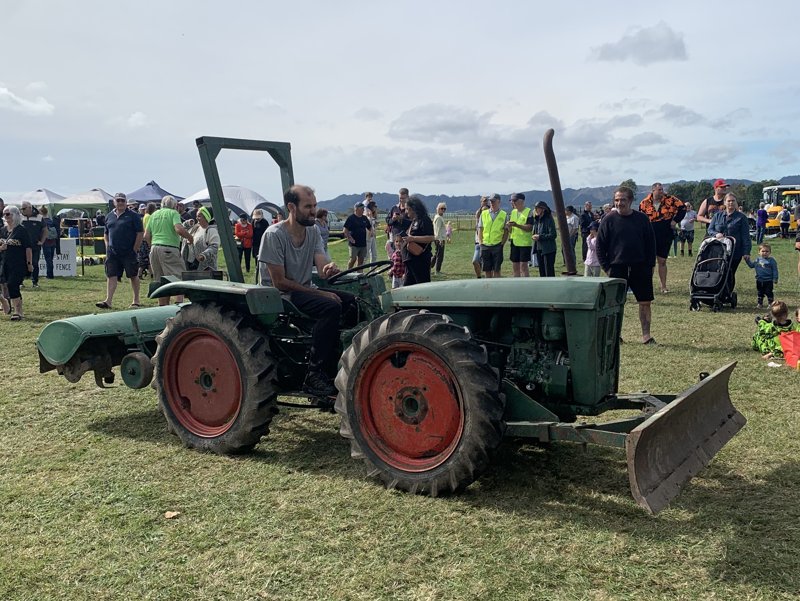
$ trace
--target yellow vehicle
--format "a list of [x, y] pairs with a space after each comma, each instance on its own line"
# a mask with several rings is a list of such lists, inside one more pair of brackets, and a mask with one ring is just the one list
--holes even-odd
[[781, 205], [774, 205], [767, 210], [769, 217], [766, 226], [768, 234], [780, 232], [780, 220], [779, 215], [785, 206], [790, 212], [790, 224], [789, 228], [790, 232], [797, 232], [797, 223], [794, 214], [793, 207], [800, 202], [800, 190], [787, 190], [782, 192], [781, 197]]

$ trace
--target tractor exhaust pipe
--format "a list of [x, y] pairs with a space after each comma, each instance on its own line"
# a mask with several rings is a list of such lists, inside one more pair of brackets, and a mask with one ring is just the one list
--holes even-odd
[[556, 211], [557, 225], [561, 242], [565, 263], [566, 271], [564, 275], [577, 275], [575, 256], [570, 246], [569, 235], [565, 212], [565, 208], [560, 180], [556, 161], [553, 149], [553, 144], [554, 130], [551, 128], [545, 132], [543, 141], [545, 158], [549, 176], [554, 203]]

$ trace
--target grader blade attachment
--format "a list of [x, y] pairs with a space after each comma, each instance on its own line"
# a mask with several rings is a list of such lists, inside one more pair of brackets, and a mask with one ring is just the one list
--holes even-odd
[[733, 362], [719, 369], [696, 385], [679, 394], [674, 400], [631, 431], [626, 440], [627, 463], [632, 495], [638, 504], [654, 515], [665, 508], [681, 491], [686, 483], [712, 460], [715, 455], [747, 422], [732, 404], [728, 389], [730, 375], [737, 363]]

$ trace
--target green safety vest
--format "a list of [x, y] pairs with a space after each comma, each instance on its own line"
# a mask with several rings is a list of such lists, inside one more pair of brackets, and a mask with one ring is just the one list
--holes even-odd
[[[522, 230], [516, 227], [511, 229], [511, 233], [510, 235], [512, 243], [517, 247], [531, 247], [532, 243], [531, 232]], [[519, 212], [515, 209], [513, 209], [510, 216], [510, 220], [520, 225], [526, 224], [531, 210], [530, 207], [525, 207], [522, 212]]]
[[501, 209], [493, 220], [491, 217], [491, 210], [486, 210], [481, 214], [483, 234], [483, 245], [492, 246], [501, 244], [504, 232], [507, 213]]

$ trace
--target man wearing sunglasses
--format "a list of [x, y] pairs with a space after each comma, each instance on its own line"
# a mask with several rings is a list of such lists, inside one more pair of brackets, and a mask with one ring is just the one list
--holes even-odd
[[106, 247], [105, 271], [107, 279], [107, 294], [105, 300], [95, 303], [98, 308], [111, 309], [114, 295], [120, 278], [124, 272], [131, 281], [133, 292], [133, 301], [129, 308], [138, 308], [140, 304], [140, 281], [138, 277], [137, 254], [142, 243], [144, 234], [142, 220], [140, 216], [126, 206], [127, 199], [125, 193], [117, 193], [114, 198], [114, 209], [106, 217], [104, 236]]

